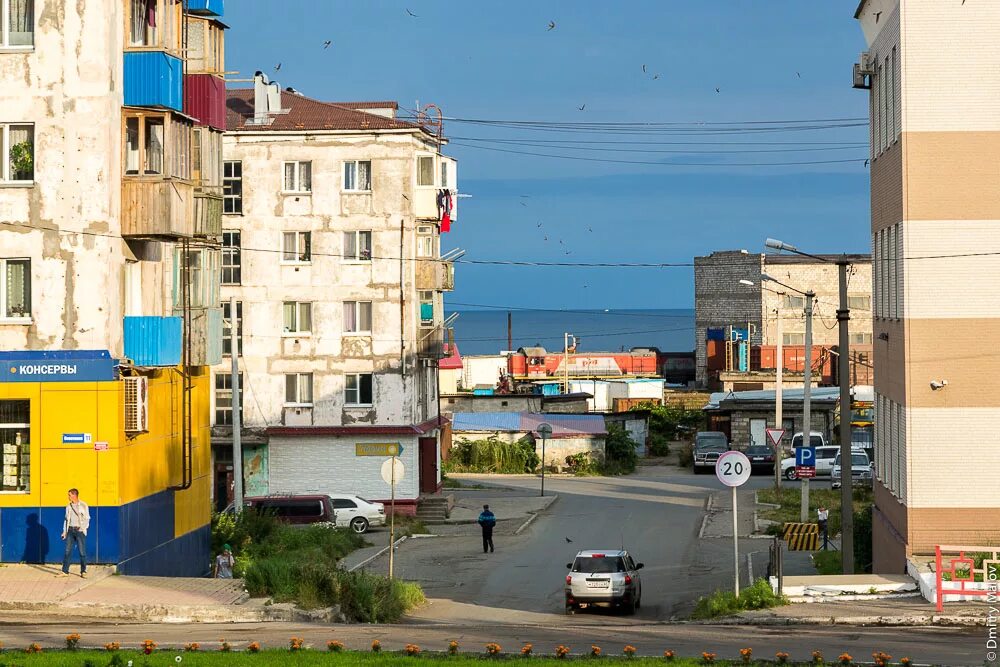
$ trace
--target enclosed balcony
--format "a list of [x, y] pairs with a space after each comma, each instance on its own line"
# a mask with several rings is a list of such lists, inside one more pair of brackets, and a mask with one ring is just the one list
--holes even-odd
[[197, 124], [209, 126], [220, 131], [225, 131], [226, 99], [225, 83], [222, 78], [209, 74], [190, 74], [185, 77], [184, 98], [184, 113], [194, 119]]
[[182, 321], [181, 317], [127, 316], [124, 320], [124, 354], [134, 365], [144, 367], [160, 367], [175, 366], [181, 364], [182, 338]]
[[224, 0], [188, 0], [187, 11], [191, 14], [220, 17], [224, 15]]
[[422, 260], [417, 262], [416, 269], [416, 290], [450, 291], [454, 290], [454, 265], [451, 261], [439, 260]]
[[125, 106], [166, 108], [181, 112], [183, 108], [183, 61], [162, 51], [145, 50], [143, 51], [129, 51], [124, 54], [124, 102]]
[[439, 360], [445, 356], [445, 338], [443, 329], [440, 326], [435, 328], [424, 328], [418, 329], [417, 354], [418, 358]]
[[126, 179], [122, 182], [122, 235], [126, 237], [159, 238], [173, 238], [190, 237], [194, 234], [193, 215], [193, 186], [189, 183], [170, 179], [162, 180]]
[[[191, 356], [189, 362], [191, 366], [212, 366], [222, 362], [222, 338], [223, 334], [222, 319], [222, 309], [217, 307], [211, 308], [192, 308], [190, 323]], [[179, 316], [183, 314], [183, 310], [175, 309], [174, 313]]]
[[221, 238], [222, 226], [223, 196], [205, 192], [195, 192], [194, 197], [194, 223], [193, 232], [194, 236], [199, 237], [216, 239]]

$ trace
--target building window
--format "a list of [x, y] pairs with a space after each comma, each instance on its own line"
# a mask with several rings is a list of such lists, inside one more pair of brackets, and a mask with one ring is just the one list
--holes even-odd
[[352, 231], [344, 233], [344, 260], [353, 261], [370, 261], [372, 257], [372, 231]]
[[0, 177], [5, 182], [31, 184], [34, 179], [34, 126], [29, 124], [5, 124], [0, 126], [0, 155], [6, 155], [7, 159], [3, 161], [2, 173]]
[[225, 161], [223, 173], [223, 187], [224, 205], [223, 212], [226, 214], [239, 215], [243, 214], [242, 200], [242, 161]]
[[446, 162], [442, 161], [440, 165], [440, 187], [444, 189], [449, 189], [448, 166]]
[[222, 238], [222, 266], [221, 283], [227, 285], [237, 285], [241, 284], [241, 231], [223, 231]]
[[433, 187], [435, 183], [434, 164], [435, 160], [434, 156], [418, 156], [417, 161], [417, 185]]
[[284, 232], [282, 246], [282, 261], [288, 263], [307, 263], [311, 262], [311, 232]]
[[151, 47], [158, 47], [177, 52], [181, 50], [182, 25], [183, 19], [181, 11], [182, 3], [172, 0], [127, 0], [126, 19], [127, 23], [126, 32], [127, 45], [132, 48]]
[[302, 334], [311, 332], [311, 303], [305, 302], [283, 302], [283, 331], [287, 334]]
[[804, 333], [783, 333], [783, 345], [804, 345], [805, 340]]
[[285, 405], [298, 406], [311, 406], [313, 401], [313, 393], [312, 389], [313, 373], [293, 373], [285, 375]]
[[360, 301], [348, 301], [344, 303], [344, 333], [355, 333], [370, 334], [372, 330], [372, 302]]
[[175, 247], [173, 279], [173, 304], [175, 308], [183, 308], [183, 272], [186, 268], [188, 273], [189, 305], [193, 308], [205, 308], [218, 307], [220, 301], [221, 265], [221, 250], [209, 248], [189, 249], [186, 253], [182, 247]]
[[850, 336], [850, 343], [853, 345], [872, 345], [872, 333], [851, 333]]
[[421, 326], [431, 326], [434, 322], [434, 291], [419, 291], [419, 302]]
[[371, 161], [348, 161], [344, 163], [344, 178], [343, 189], [346, 191], [355, 191], [368, 192], [372, 190], [371, 169]]
[[223, 336], [222, 343], [222, 352], [224, 356], [230, 356], [232, 352], [232, 347], [231, 340], [233, 323], [236, 325], [236, 333], [238, 354], [243, 355], [242, 336], [242, 322], [243, 318], [242, 307], [242, 302], [237, 301], [235, 319], [232, 314], [231, 302], [227, 301], [222, 303], [222, 309], [223, 325], [222, 332]]
[[[233, 398], [232, 375], [228, 373], [218, 373], [215, 377], [215, 424], [221, 426], [233, 426]], [[240, 403], [241, 425], [244, 412], [244, 390], [243, 373], [238, 374], [240, 389], [239, 395]]]
[[30, 259], [19, 259], [0, 259], [0, 318], [7, 320], [29, 320], [31, 316], [31, 268]]
[[350, 373], [345, 376], [346, 380], [345, 387], [345, 404], [349, 406], [369, 406], [373, 404], [373, 374], [369, 373]]
[[26, 400], [0, 400], [0, 461], [2, 465], [0, 483], [0, 491], [25, 493], [29, 492], [30, 466], [30, 402]]
[[433, 227], [429, 225], [422, 225], [417, 227], [417, 257], [426, 258], [430, 258], [435, 257], [434, 248], [434, 242]]
[[283, 192], [300, 193], [306, 193], [311, 192], [311, 162], [307, 161], [283, 162], [284, 177]]
[[871, 297], [867, 295], [862, 296], [848, 296], [848, 308], [852, 310], [864, 310], [871, 311]]
[[2, 34], [0, 34], [0, 48], [20, 48], [33, 46], [34, 28], [34, 0], [0, 0], [0, 11], [2, 11]]
[[782, 300], [782, 307], [786, 309], [805, 309], [805, 297], [789, 295], [783, 295]]
[[143, 113], [131, 113], [124, 117], [125, 160], [124, 169], [126, 176], [168, 176], [184, 180], [191, 179], [191, 163], [193, 126], [190, 121], [160, 113], [155, 114]]

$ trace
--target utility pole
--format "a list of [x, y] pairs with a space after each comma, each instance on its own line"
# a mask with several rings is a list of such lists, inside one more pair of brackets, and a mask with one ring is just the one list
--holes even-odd
[[569, 347], [568, 342], [570, 337], [570, 333], [564, 333], [564, 378], [565, 388], [564, 390], [566, 394], [570, 394], [569, 381]]
[[[811, 446], [811, 381], [812, 331], [813, 304], [816, 294], [810, 290], [805, 293], [805, 316], [806, 320], [804, 374], [803, 409], [803, 437], [802, 446], [807, 448]], [[801, 480], [801, 497], [800, 520], [804, 523], [809, 521], [809, 500], [810, 480], [807, 476]]]
[[839, 307], [837, 311], [837, 318], [839, 326], [839, 369], [840, 399], [840, 447], [842, 480], [841, 493], [841, 550], [843, 574], [854, 574], [853, 522], [853, 487], [851, 421], [849, 327], [850, 319], [847, 290], [847, 274], [849, 265], [845, 258], [837, 261], [839, 272]]
[[507, 316], [507, 351], [513, 351], [512, 336], [512, 313], [508, 311]]
[[237, 515], [242, 511], [244, 494], [243, 481], [243, 469], [241, 435], [241, 402], [240, 398], [239, 355], [237, 324], [237, 302], [235, 296], [230, 298], [230, 316], [231, 374], [232, 400], [231, 398], [233, 430], [233, 460], [234, 482], [234, 508]]
[[[775, 429], [783, 429], [783, 368], [784, 364], [783, 349], [783, 325], [781, 309], [781, 296], [779, 296], [779, 305], [776, 310], [777, 318], [776, 332], [777, 346], [776, 381], [775, 399], [776, 403], [775, 412]], [[780, 491], [781, 479], [781, 466], [783, 455], [783, 448], [781, 440], [775, 444], [775, 489]]]

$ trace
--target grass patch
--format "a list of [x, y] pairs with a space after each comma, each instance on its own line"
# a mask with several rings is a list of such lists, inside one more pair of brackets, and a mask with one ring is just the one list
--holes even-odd
[[[801, 492], [799, 488], [783, 485], [779, 493], [772, 487], [759, 490], [757, 494], [760, 502], [779, 505], [779, 508], [765, 508], [760, 511], [761, 518], [782, 523], [800, 521]], [[841, 526], [841, 489], [818, 488], [810, 486], [809, 499], [809, 521], [815, 522], [817, 509], [823, 505], [829, 510], [828, 531], [830, 536], [839, 534]], [[856, 513], [870, 506], [874, 500], [871, 488], [855, 487], [853, 491], [853, 505]], [[782, 529], [780, 525], [771, 529], [772, 534], [780, 534]]]
[[535, 451], [535, 444], [527, 437], [513, 443], [502, 442], [497, 434], [484, 439], [472, 441], [461, 437], [453, 446], [448, 459], [442, 466], [445, 473], [452, 472], [484, 473], [491, 474], [521, 474], [534, 471], [541, 461]]
[[840, 551], [828, 550], [826, 551], [817, 551], [812, 554], [812, 562], [819, 575], [838, 575], [842, 573], [842, 560]]
[[[395, 520], [395, 530], [397, 537], [404, 535], [411, 536], [421, 534], [429, 534], [430, 532], [425, 525], [422, 520], [411, 516], [397, 516]], [[388, 521], [386, 525], [388, 528]]]
[[699, 598], [691, 618], [696, 619], [710, 619], [737, 613], [741, 611], [763, 609], [787, 604], [787, 599], [774, 593], [768, 581], [763, 578], [759, 578], [750, 587], [742, 590], [737, 598], [732, 591], [717, 591], [709, 596]]

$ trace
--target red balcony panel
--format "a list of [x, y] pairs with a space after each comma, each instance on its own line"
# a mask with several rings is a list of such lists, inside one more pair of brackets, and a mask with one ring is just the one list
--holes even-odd
[[194, 118], [197, 124], [204, 125], [220, 130], [225, 130], [226, 95], [224, 79], [208, 74], [190, 74], [185, 76], [184, 97], [184, 113]]

